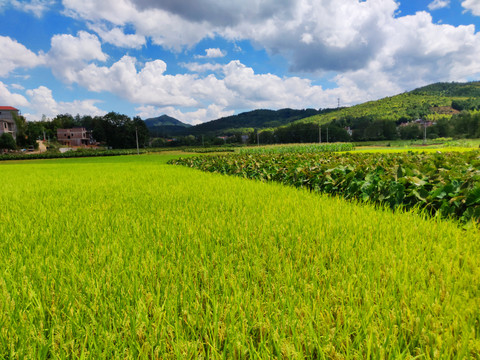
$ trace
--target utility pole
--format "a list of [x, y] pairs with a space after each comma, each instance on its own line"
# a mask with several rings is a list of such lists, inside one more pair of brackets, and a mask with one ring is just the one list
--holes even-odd
[[425, 119], [423, 120], [424, 128], [424, 139], [423, 144], [425, 145], [427, 144], [426, 135], [427, 123]]
[[204, 135], [202, 135], [202, 147], [205, 147], [204, 142]]
[[319, 123], [319, 143], [320, 145], [322, 141], [321, 138], [321, 126]]
[[139, 149], [138, 134], [138, 129], [136, 126], [136, 141], [137, 151], [137, 155], [139, 155]]
[[329, 140], [328, 137], [329, 139], [328, 132], [328, 126], [327, 128], [327, 132], [326, 141], [328, 144]]
[[336, 99], [338, 100], [337, 107], [338, 108], [340, 108], [340, 98]]
[[259, 136], [259, 132], [257, 129], [257, 145], [260, 146]]

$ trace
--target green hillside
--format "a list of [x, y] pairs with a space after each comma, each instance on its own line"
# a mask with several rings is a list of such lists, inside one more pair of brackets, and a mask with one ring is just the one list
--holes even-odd
[[436, 83], [394, 96], [353, 106], [334, 109], [308, 109], [302, 110], [284, 109], [276, 111], [270, 110], [257, 110], [223, 118], [187, 128], [183, 128], [175, 135], [189, 135], [190, 140], [185, 144], [179, 140], [178, 144], [185, 145], [204, 144], [199, 135], [214, 139], [219, 136], [227, 136], [221, 141], [233, 143], [243, 142], [268, 144], [281, 143], [324, 142], [375, 141], [400, 139], [405, 140], [448, 138], [480, 138], [480, 82], [471, 82], [467, 83]]
[[322, 110], [308, 109], [298, 110], [286, 108], [287, 109], [273, 110], [261, 109], [221, 118], [194, 126], [187, 131], [191, 134], [215, 134], [219, 135], [224, 134], [233, 133], [237, 131], [250, 128], [271, 128], [285, 125], [303, 118], [310, 117], [314, 115], [320, 114], [328, 112], [328, 110]]
[[191, 125], [182, 122], [174, 118], [167, 115], [163, 115], [161, 116], [144, 120], [148, 128], [153, 128], [161, 126], [175, 126], [186, 127], [190, 127]]
[[437, 83], [413, 90], [413, 91], [382, 99], [368, 102], [346, 108], [340, 108], [327, 114], [322, 114], [303, 119], [300, 122], [313, 122], [321, 124], [326, 124], [334, 120], [339, 120], [343, 118], [351, 118], [372, 117], [376, 119], [398, 121], [406, 121], [421, 117], [430, 120], [437, 120], [441, 118], [449, 117], [461, 110], [471, 110], [480, 108], [480, 82], [473, 82], [469, 83]]
[[411, 93], [419, 95], [434, 95], [446, 97], [480, 97], [480, 81], [464, 83], [437, 83], [425, 86], [412, 91]]
[[174, 118], [167, 115], [163, 115], [155, 118], [151, 118], [144, 120], [144, 121], [152, 136], [156, 137], [158, 136], [175, 135], [184, 134], [191, 125], [182, 122]]

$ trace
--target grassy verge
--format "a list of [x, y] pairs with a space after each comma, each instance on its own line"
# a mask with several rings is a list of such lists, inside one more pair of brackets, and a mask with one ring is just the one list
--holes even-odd
[[480, 356], [479, 322], [480, 316], [480, 247], [478, 231], [461, 231], [454, 223], [422, 219], [410, 213], [397, 214], [275, 184], [255, 182], [163, 164], [173, 156], [149, 155], [121, 157], [69, 159], [0, 164], [3, 181], [0, 196], [0, 358], [133, 358], [409, 358], [467, 358]]

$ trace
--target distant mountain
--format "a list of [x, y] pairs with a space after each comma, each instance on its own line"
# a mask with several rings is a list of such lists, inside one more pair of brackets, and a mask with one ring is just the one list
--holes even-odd
[[225, 117], [200, 124], [188, 129], [189, 133], [194, 135], [203, 134], [220, 135], [233, 133], [241, 129], [251, 128], [261, 129], [268, 128], [272, 128], [288, 124], [297, 120], [326, 112], [330, 110], [322, 110], [308, 109], [298, 110], [287, 108], [279, 110], [274, 110], [260, 109]]
[[191, 125], [182, 122], [174, 118], [167, 115], [163, 115], [158, 117], [146, 119], [144, 121], [151, 134], [151, 136], [156, 137], [162, 137], [179, 135], [183, 135], [186, 131]]
[[463, 110], [480, 110], [480, 82], [454, 83], [436, 83], [397, 95], [348, 107], [329, 109], [308, 109], [298, 110], [286, 108], [279, 110], [260, 109], [218, 119], [193, 126], [186, 124], [166, 115], [155, 118], [144, 120], [153, 136], [211, 135], [209, 136], [230, 135], [237, 133], [247, 133], [257, 129], [276, 129], [296, 126], [307, 123], [326, 124], [335, 121], [350, 123], [352, 119], [365, 119], [365, 121], [382, 120], [393, 121], [397, 124], [420, 118], [427, 118], [434, 121], [459, 112]]
[[161, 116], [144, 120], [148, 128], [153, 128], [161, 126], [174, 126], [187, 127], [191, 127], [191, 125], [189, 124], [184, 123], [174, 118], [167, 115], [161, 115]]

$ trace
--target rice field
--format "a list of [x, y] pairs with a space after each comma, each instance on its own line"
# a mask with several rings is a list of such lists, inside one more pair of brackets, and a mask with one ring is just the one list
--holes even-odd
[[101, 158], [81, 158], [0, 163], [2, 186], [0, 197], [0, 359], [183, 359], [214, 358], [253, 359], [258, 358], [319, 359], [412, 358], [480, 358], [480, 233], [476, 230], [462, 230], [454, 222], [425, 219], [414, 213], [393, 212], [285, 186], [207, 173], [165, 163], [178, 155], [163, 154]]

